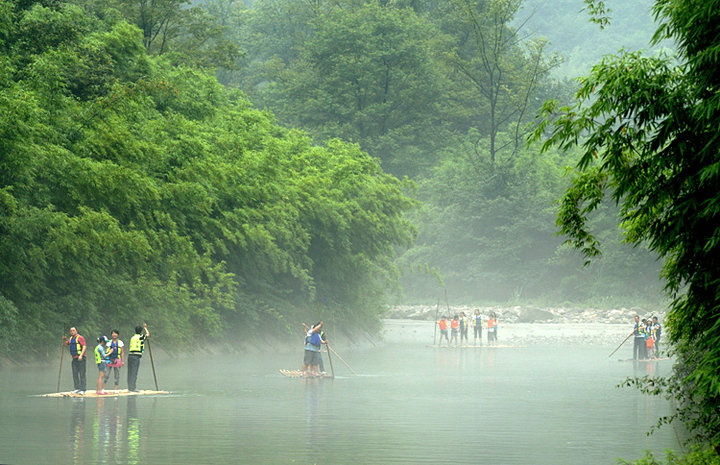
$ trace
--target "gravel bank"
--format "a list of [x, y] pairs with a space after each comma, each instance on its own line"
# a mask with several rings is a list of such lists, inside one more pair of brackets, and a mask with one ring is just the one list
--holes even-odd
[[[439, 315], [450, 316], [463, 312], [467, 315], [472, 315], [477, 307], [486, 318], [492, 311], [496, 314], [499, 321], [506, 323], [589, 323], [628, 324], [633, 321], [633, 316], [638, 315], [642, 318], [657, 316], [663, 322], [665, 314], [665, 309], [653, 309], [636, 307], [611, 309], [574, 308], [524, 306], [470, 306], [464, 305], [450, 306], [449, 310], [442, 304], [439, 309]], [[385, 317], [387, 319], [434, 320], [437, 312], [436, 306], [409, 305], [391, 307]]]

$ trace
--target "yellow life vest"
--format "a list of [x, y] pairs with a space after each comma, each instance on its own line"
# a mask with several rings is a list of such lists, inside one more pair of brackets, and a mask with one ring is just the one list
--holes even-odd
[[97, 345], [95, 349], [95, 363], [99, 365], [103, 360], [103, 358], [100, 351], [100, 345]]
[[144, 350], [144, 341], [140, 334], [136, 334], [131, 337], [129, 344], [129, 352], [132, 354], [142, 354]]

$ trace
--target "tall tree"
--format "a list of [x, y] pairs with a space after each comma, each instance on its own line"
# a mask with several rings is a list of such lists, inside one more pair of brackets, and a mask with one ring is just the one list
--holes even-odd
[[409, 8], [384, 7], [375, 1], [360, 6], [346, 9], [336, 8], [321, 14], [312, 22], [312, 34], [301, 44], [299, 54], [265, 89], [265, 101], [276, 110], [282, 122], [305, 128], [320, 140], [335, 136], [355, 141], [371, 154], [383, 160], [386, 169], [398, 175], [407, 174], [417, 165], [426, 163], [427, 157], [412, 158], [413, 154], [424, 151], [417, 146], [429, 143], [439, 98], [442, 94], [441, 77], [431, 59], [432, 27], [423, 21]]
[[[109, 7], [116, 7], [128, 21], [139, 27], [142, 32], [143, 44], [150, 53], [159, 55], [168, 54], [175, 64], [187, 64], [210, 67], [222, 66], [228, 68], [234, 68], [239, 54], [239, 46], [226, 36], [227, 25], [222, 22], [224, 13], [233, 7], [222, 4], [223, 10], [217, 5], [197, 5], [188, 0], [112, 0], [107, 2], [96, 3], [93, 8], [101, 11]], [[207, 8], [219, 15], [210, 14]]]
[[[557, 58], [547, 55], [545, 41], [525, 37], [519, 28], [512, 23], [521, 5], [522, 0], [454, 0], [448, 4], [446, 31], [455, 38], [455, 46], [446, 55], [446, 60], [461, 80], [478, 94], [475, 128], [479, 130], [478, 137], [489, 137], [488, 155], [493, 164], [501, 152], [509, 159], [514, 157], [524, 139], [525, 127], [535, 109], [534, 96], [550, 69], [558, 63]], [[502, 131], [509, 131], [510, 137], [501, 141], [499, 136]]]

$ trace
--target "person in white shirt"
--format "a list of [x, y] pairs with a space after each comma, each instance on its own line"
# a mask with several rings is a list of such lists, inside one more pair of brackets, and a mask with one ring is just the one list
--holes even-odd
[[124, 343], [119, 338], [119, 332], [117, 329], [113, 329], [111, 333], [111, 339], [106, 343], [109, 353], [108, 364], [107, 362], [108, 369], [105, 374], [104, 383], [107, 383], [110, 376], [110, 371], [114, 372], [114, 388], [116, 392], [119, 390], [120, 369], [124, 364]]

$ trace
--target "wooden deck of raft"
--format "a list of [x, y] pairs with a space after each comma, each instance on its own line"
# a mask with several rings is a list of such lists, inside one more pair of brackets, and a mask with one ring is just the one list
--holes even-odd
[[37, 397], [51, 397], [58, 398], [63, 397], [86, 398], [90, 397], [94, 398], [115, 397], [129, 396], [148, 395], [157, 395], [170, 394], [170, 391], [158, 390], [160, 391], [152, 390], [142, 390], [135, 392], [131, 392], [126, 389], [116, 391], [114, 390], [107, 390], [105, 395], [98, 395], [95, 390], [88, 390], [83, 394], [75, 393], [71, 391], [52, 393], [37, 395]]
[[[300, 370], [292, 370], [280, 369], [279, 372], [283, 375], [290, 378], [303, 378], [302, 371]], [[312, 377], [308, 377], [309, 379], [328, 378], [332, 378], [332, 375], [328, 374], [317, 376]]]
[[435, 348], [468, 349], [494, 349], [517, 348], [524, 348], [524, 346], [502, 345], [458, 345], [460, 346], [453, 345], [449, 346], [445, 344], [440, 345], [429, 345], [426, 347]]

